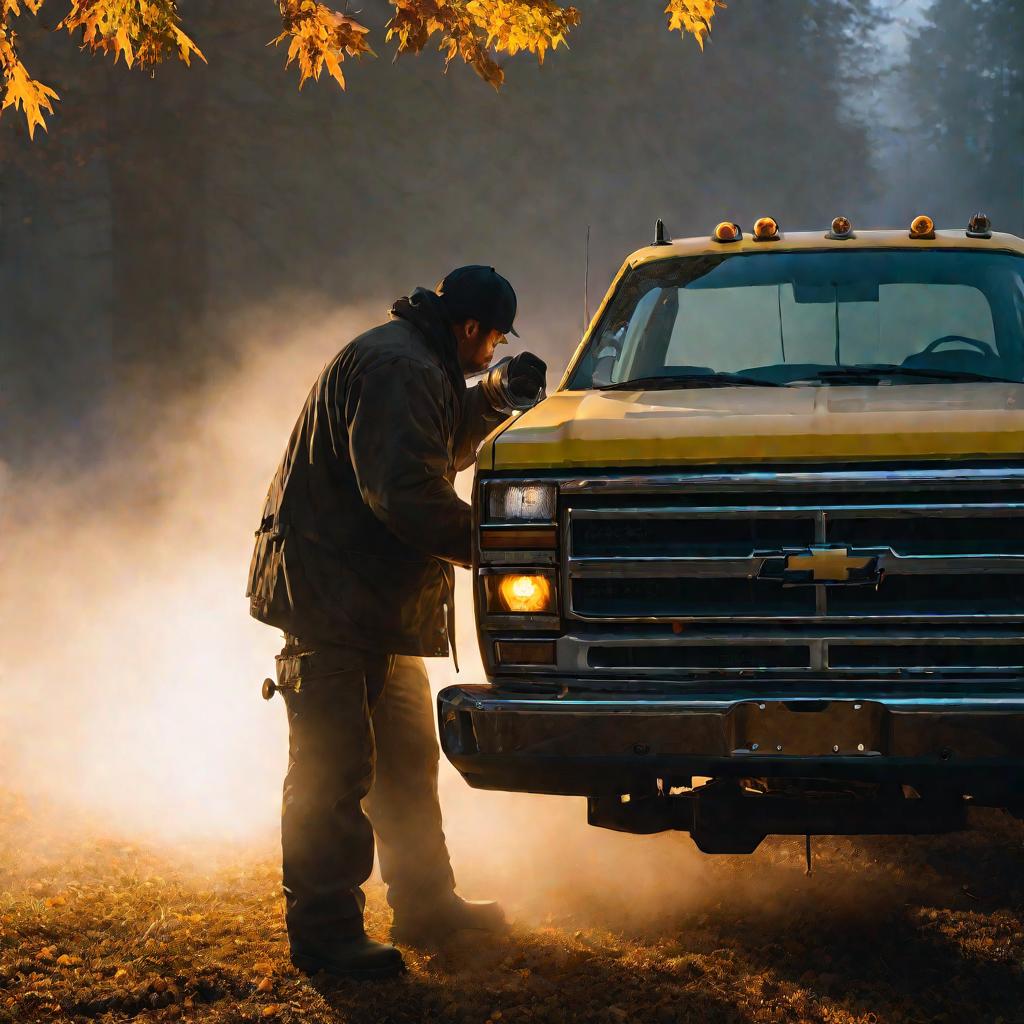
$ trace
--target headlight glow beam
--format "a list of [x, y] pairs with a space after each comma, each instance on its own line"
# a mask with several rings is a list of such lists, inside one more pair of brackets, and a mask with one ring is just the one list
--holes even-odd
[[507, 610], [514, 613], [552, 614], [554, 610], [553, 605], [553, 594], [550, 579], [541, 575], [507, 575], [501, 577], [498, 589], [502, 603]]

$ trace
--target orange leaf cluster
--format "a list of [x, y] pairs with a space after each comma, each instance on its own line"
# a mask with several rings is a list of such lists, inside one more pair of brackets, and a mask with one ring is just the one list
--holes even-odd
[[703, 50], [705, 39], [710, 34], [711, 22], [717, 9], [727, 6], [722, 0], [669, 0], [665, 13], [669, 15], [669, 31], [678, 30], [682, 34], [688, 33], [693, 35], [699, 46]]
[[567, 31], [579, 23], [580, 13], [573, 7], [563, 8], [549, 0], [391, 0], [396, 12], [387, 25], [387, 40], [398, 39], [398, 53], [420, 53], [433, 35], [440, 35], [439, 47], [446, 57], [446, 66], [458, 56], [496, 89], [503, 83], [504, 73], [490, 51], [513, 55], [522, 50], [536, 54], [541, 64], [547, 51], [564, 43]]
[[[52, 102], [59, 99], [58, 94], [51, 88], [32, 78], [27, 69], [18, 56], [16, 45], [17, 35], [6, 20], [7, 14], [17, 15], [21, 13], [16, 0], [4, 0], [3, 9], [4, 18], [0, 22], [0, 72], [3, 76], [4, 94], [0, 112], [10, 107], [23, 111], [31, 140], [38, 126], [46, 130], [45, 113], [53, 113]], [[25, 7], [35, 14], [43, 0], [28, 0]]]
[[366, 37], [369, 30], [352, 19], [314, 0], [278, 0], [284, 27], [282, 33], [272, 41], [276, 45], [290, 38], [286, 67], [297, 61], [300, 72], [300, 90], [309, 78], [319, 79], [324, 67], [344, 90], [346, 83], [340, 66], [347, 56], [357, 57], [364, 53], [373, 53]]
[[22, 7], [33, 15], [38, 13], [43, 4], [44, 0], [3, 0], [0, 3], [0, 17], [6, 19], [9, 15], [18, 16], [22, 14]]
[[505, 0], [472, 0], [465, 7], [475, 23], [486, 35], [486, 45], [513, 56], [521, 50], [536, 54], [542, 65], [546, 51], [565, 44], [565, 34], [580, 23], [580, 12], [574, 7], [562, 8], [549, 0], [535, 0], [531, 2], [509, 2]]
[[[566, 44], [566, 35], [581, 22], [578, 9], [548, 0], [389, 0], [395, 12], [387, 24], [387, 40], [397, 40], [397, 53], [420, 53], [435, 35], [446, 66], [459, 57], [496, 89], [504, 82], [504, 72], [495, 55], [530, 52], [543, 64], [547, 52]], [[181, 29], [176, 0], [70, 0], [71, 10], [57, 27], [82, 34], [83, 47], [124, 60], [127, 66], [153, 67], [175, 56], [188, 66], [193, 56], [207, 60], [192, 39]], [[324, 69], [344, 88], [343, 61], [372, 51], [367, 38], [368, 28], [317, 0], [276, 0], [284, 29], [271, 43], [289, 42], [286, 65], [298, 64], [301, 89], [310, 78], [319, 79]], [[0, 70], [5, 91], [0, 111], [12, 106], [24, 112], [31, 137], [52, 110], [52, 101], [60, 99], [54, 90], [31, 78], [17, 53], [16, 36], [8, 21], [24, 12], [36, 15], [46, 0], [0, 0]], [[723, 0], [668, 0], [669, 29], [691, 34], [702, 48], [717, 8], [725, 7]]]
[[194, 54], [205, 62], [205, 57], [193, 41], [181, 28], [175, 0], [71, 0], [71, 10], [58, 27], [65, 28], [71, 33], [81, 29], [83, 44], [94, 52], [114, 55], [115, 64], [122, 56], [128, 66], [152, 67], [175, 55], [188, 66]]
[[396, 12], [387, 23], [387, 40], [397, 39], [399, 53], [420, 53], [435, 34], [440, 35], [439, 48], [446, 54], [446, 67], [457, 56], [461, 56], [466, 63], [471, 65], [483, 79], [498, 88], [503, 80], [503, 72], [488, 52], [482, 38], [473, 36], [473, 24], [467, 13], [465, 0], [392, 0]]

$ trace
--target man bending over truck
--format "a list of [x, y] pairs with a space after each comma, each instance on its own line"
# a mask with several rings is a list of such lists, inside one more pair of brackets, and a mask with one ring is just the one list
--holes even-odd
[[460, 928], [495, 930], [504, 923], [497, 904], [464, 900], [456, 894], [437, 798], [438, 750], [424, 656], [445, 657], [454, 647], [454, 567], [471, 565], [471, 510], [452, 487], [456, 472], [472, 464], [479, 442], [514, 410], [533, 406], [544, 393], [546, 366], [528, 351], [496, 364], [474, 387], [466, 388], [465, 376], [487, 371], [497, 347], [513, 329], [517, 300], [511, 284], [489, 267], [470, 266], [452, 271], [433, 292], [421, 288], [394, 303], [389, 321], [357, 337], [326, 365], [308, 396], [268, 492], [251, 565], [248, 591], [252, 616], [285, 631], [285, 646], [277, 660], [277, 683], [287, 706], [290, 751], [282, 809], [283, 880], [292, 960], [301, 970], [361, 978], [390, 977], [404, 968], [396, 947], [373, 941], [364, 934], [362, 885], [371, 873], [376, 832], [381, 868], [394, 914], [392, 938], [409, 943], [430, 942]]

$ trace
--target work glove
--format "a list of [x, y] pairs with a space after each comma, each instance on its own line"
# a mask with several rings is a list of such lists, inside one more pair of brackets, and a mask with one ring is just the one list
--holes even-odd
[[501, 360], [490, 369], [481, 380], [481, 388], [495, 411], [505, 413], [530, 409], [545, 397], [546, 363], [529, 351]]

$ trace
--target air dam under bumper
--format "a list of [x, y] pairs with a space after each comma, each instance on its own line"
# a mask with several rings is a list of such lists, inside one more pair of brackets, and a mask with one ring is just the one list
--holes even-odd
[[449, 686], [438, 695], [441, 744], [450, 761], [474, 788], [584, 796], [649, 792], [660, 778], [666, 786], [687, 785], [692, 776], [723, 778], [778, 777], [897, 782], [926, 789], [956, 790], [997, 806], [1018, 803], [1024, 795], [1024, 692], [986, 692], [984, 696], [896, 696], [873, 693], [867, 684], [862, 695], [846, 692], [841, 698], [773, 691], [762, 695], [673, 695], [589, 693], [569, 690], [561, 694], [513, 692], [490, 686]]

